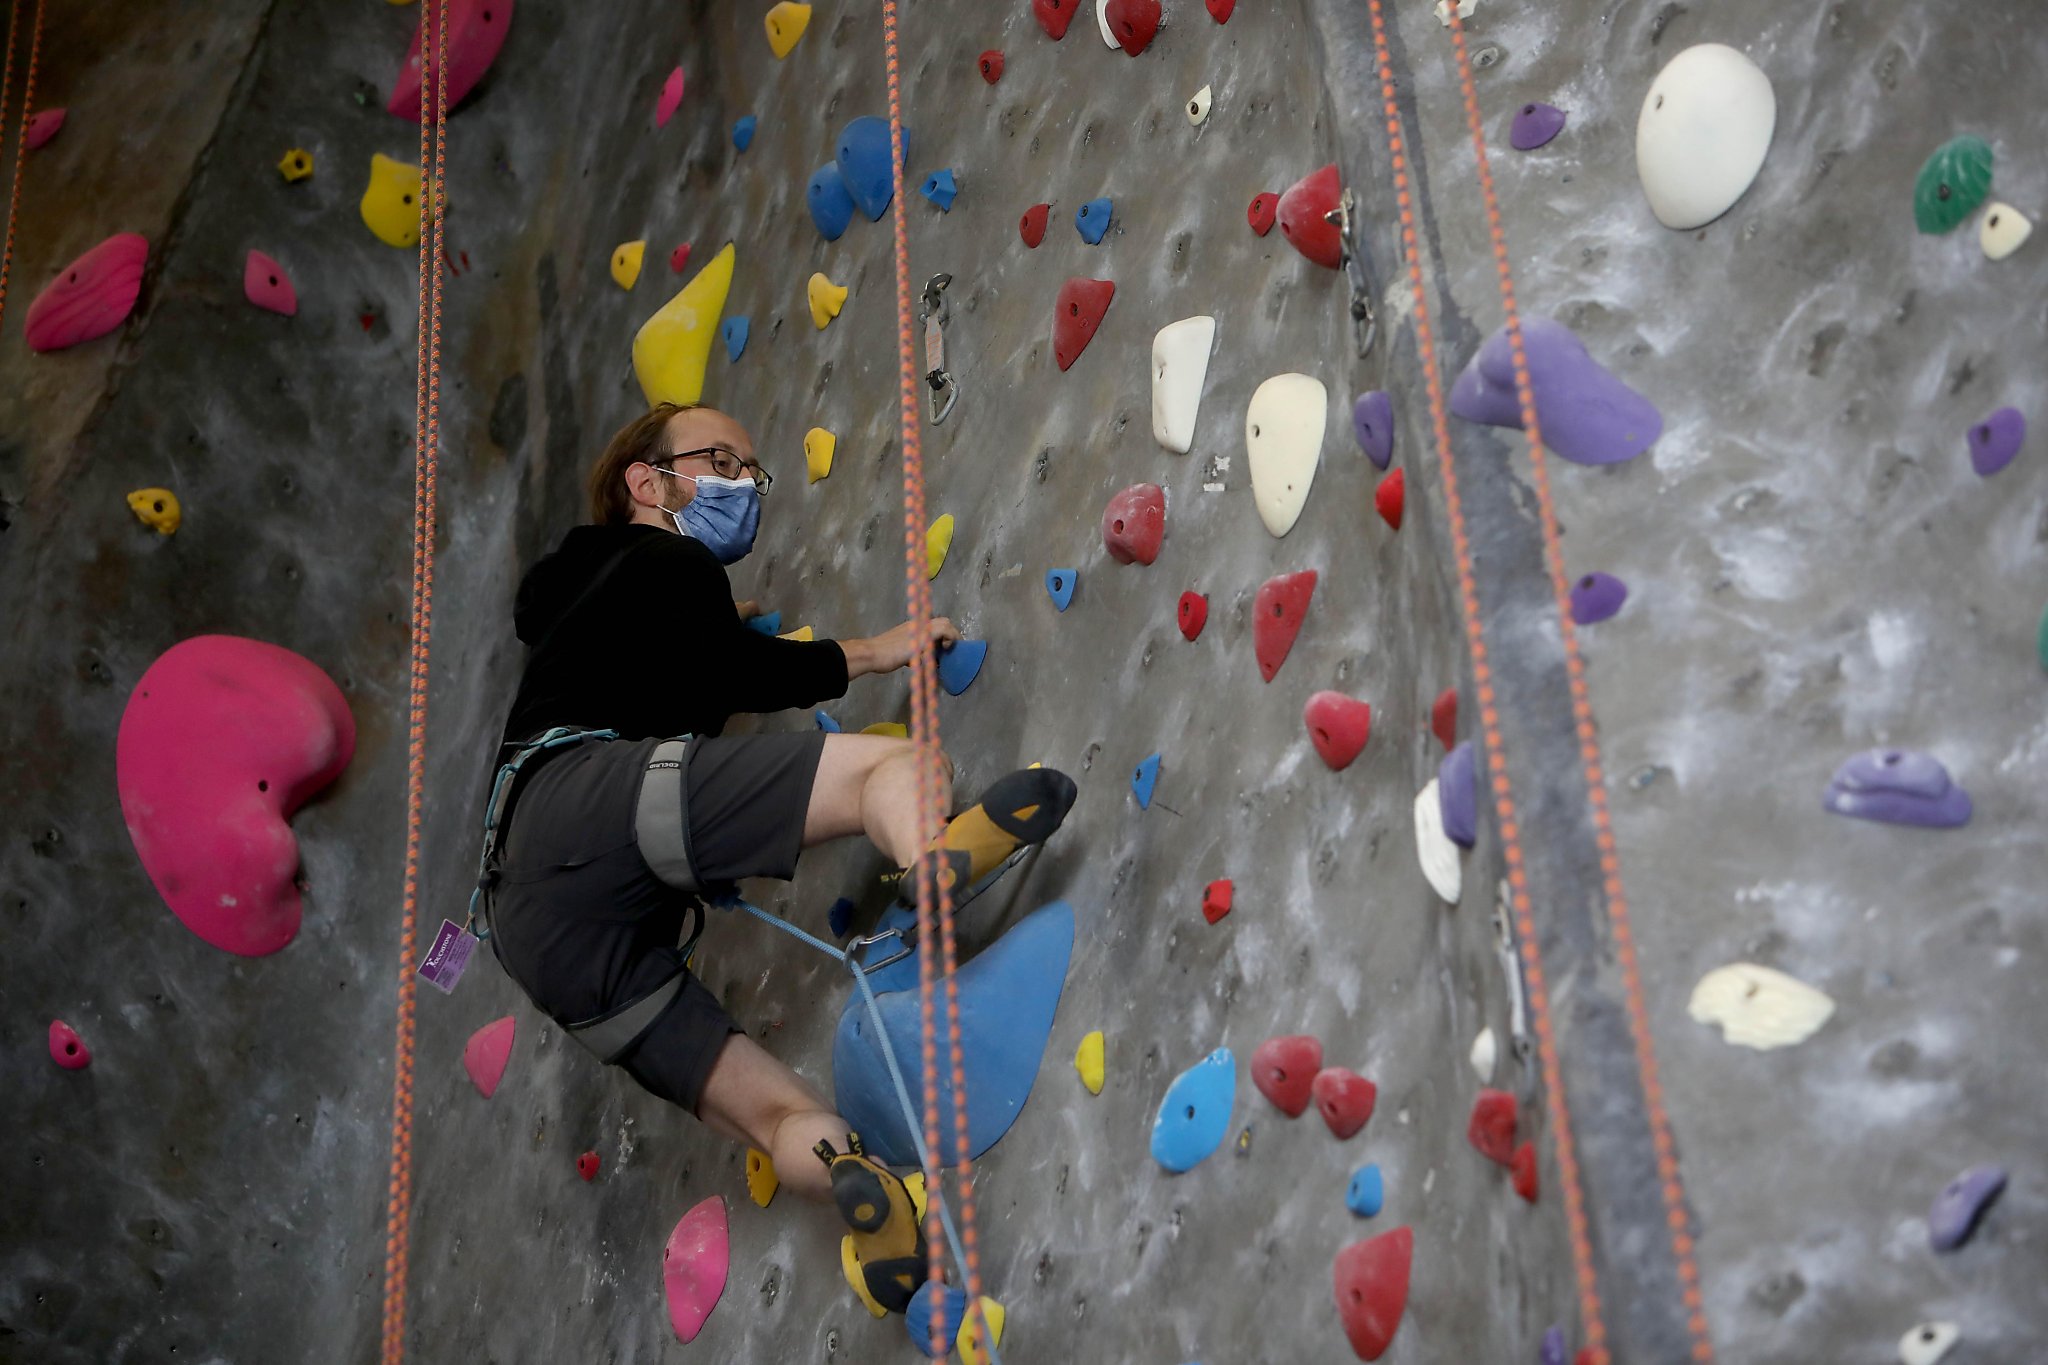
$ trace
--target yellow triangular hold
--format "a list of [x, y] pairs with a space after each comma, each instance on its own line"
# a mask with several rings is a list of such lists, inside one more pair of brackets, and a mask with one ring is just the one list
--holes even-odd
[[610, 265], [612, 277], [622, 288], [630, 291], [637, 281], [641, 270], [646, 245], [645, 239], [626, 242], [617, 247], [612, 254]]
[[928, 580], [936, 578], [943, 566], [953, 540], [955, 522], [952, 514], [944, 514], [935, 520], [928, 531], [927, 544]]
[[421, 175], [417, 166], [396, 161], [379, 153], [374, 154], [369, 183], [360, 202], [360, 211], [364, 222], [380, 240], [397, 247], [417, 246], [419, 240], [420, 198], [422, 191]]
[[839, 316], [848, 293], [847, 287], [833, 284], [822, 272], [814, 272], [808, 281], [807, 294], [811, 316], [816, 329], [823, 331], [831, 320]]
[[1089, 1033], [1082, 1039], [1074, 1058], [1074, 1064], [1085, 1086], [1092, 1095], [1099, 1095], [1103, 1087], [1105, 1072], [1104, 1036], [1100, 1029]]
[[[969, 1314], [959, 1327], [956, 1337], [956, 1345], [964, 1365], [985, 1365], [989, 1358], [987, 1351], [976, 1338], [973, 1315]], [[1006, 1315], [1003, 1306], [984, 1294], [978, 1301], [987, 1336], [993, 1339], [993, 1345], [1000, 1347]]]
[[168, 489], [153, 487], [135, 490], [126, 495], [126, 501], [131, 510], [143, 524], [165, 536], [174, 535], [181, 523], [181, 507], [175, 495]]
[[733, 243], [727, 243], [674, 297], [643, 324], [633, 342], [632, 354], [635, 372], [648, 402], [696, 403], [701, 399], [706, 368], [732, 281], [736, 254]]
[[843, 1236], [841, 1247], [842, 1271], [847, 1281], [868, 1311], [877, 1319], [885, 1317], [887, 1312], [873, 1297], [866, 1287], [860, 1262], [855, 1249], [853, 1235], [849, 1233]]
[[809, 482], [813, 484], [829, 476], [836, 448], [836, 438], [833, 433], [821, 427], [813, 427], [804, 437], [804, 446]]
[[776, 637], [780, 639], [802, 642], [813, 642], [815, 638], [813, 628], [807, 625]]
[[303, 149], [293, 148], [285, 153], [278, 164], [277, 168], [282, 177], [288, 182], [295, 182], [305, 179], [313, 173], [314, 165], [312, 155]]
[[770, 1156], [759, 1149], [749, 1147], [746, 1159], [746, 1182], [750, 1198], [760, 1207], [767, 1208], [779, 1187], [779, 1179]]
[[881, 735], [898, 738], [908, 738], [907, 726], [897, 722], [876, 722], [863, 728], [860, 733], [865, 734]]
[[768, 11], [764, 21], [768, 40], [776, 59], [785, 58], [804, 34], [811, 17], [812, 5], [788, 0], [782, 0]]

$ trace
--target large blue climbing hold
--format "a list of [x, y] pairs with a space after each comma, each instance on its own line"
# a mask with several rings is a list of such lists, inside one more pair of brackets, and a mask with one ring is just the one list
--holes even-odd
[[823, 238], [828, 241], [837, 241], [850, 223], [855, 207], [836, 163], [828, 163], [817, 170], [809, 181], [806, 194], [808, 207], [814, 223]]
[[720, 333], [726, 348], [729, 362], [736, 362], [745, 350], [750, 335], [750, 322], [748, 317], [742, 315], [726, 318], [721, 326]]
[[779, 610], [757, 615], [747, 619], [745, 623], [747, 627], [761, 634], [773, 637], [781, 633], [782, 614]]
[[743, 116], [736, 121], [732, 130], [732, 141], [738, 151], [745, 152], [753, 141], [757, 120], [752, 114]]
[[949, 647], [941, 647], [937, 657], [937, 671], [940, 684], [950, 696], [959, 696], [971, 686], [981, 669], [988, 651], [988, 642], [963, 639]]
[[[888, 121], [874, 116], [863, 116], [850, 121], [842, 131], [836, 145], [836, 166], [851, 199], [871, 221], [878, 221], [891, 205], [894, 191], [890, 154], [891, 135]], [[907, 127], [904, 131], [904, 155], [907, 163], [910, 147], [910, 133]]]
[[1446, 836], [1459, 846], [1470, 849], [1476, 841], [1477, 803], [1475, 756], [1470, 740], [1456, 745], [1441, 762], [1439, 774], [1439, 793], [1440, 811]]
[[1049, 570], [1045, 577], [1046, 588], [1057, 610], [1064, 612], [1071, 603], [1077, 583], [1077, 570], [1066, 568]]
[[1170, 1085], [1156, 1115], [1151, 1138], [1151, 1153], [1163, 1168], [1176, 1174], [1187, 1171], [1208, 1157], [1223, 1140], [1230, 1123], [1235, 1091], [1235, 1062], [1231, 1050], [1224, 1046], [1181, 1074]]
[[[957, 970], [961, 1045], [965, 1062], [970, 1157], [979, 1157], [1005, 1133], [1020, 1113], [1038, 1074], [1066, 976], [1075, 933], [1074, 910], [1064, 902], [1053, 902], [1026, 917]], [[900, 1109], [880, 1039], [857, 987], [849, 993], [833, 1041], [833, 1067], [838, 1111], [875, 1159], [890, 1166], [916, 1166], [917, 1149]], [[922, 1074], [917, 951], [870, 978], [899, 1069], [913, 1088]], [[941, 1067], [937, 1099], [941, 1133], [952, 1134], [954, 1121], [950, 1068]], [[882, 916], [877, 933], [911, 923], [911, 912], [898, 905]], [[942, 1146], [942, 1159], [951, 1160], [951, 1137]], [[888, 940], [873, 951], [893, 952]]]
[[1133, 771], [1132, 789], [1142, 809], [1149, 809], [1160, 768], [1160, 756], [1155, 752], [1141, 761]]
[[1075, 222], [1080, 236], [1090, 245], [1098, 244], [1108, 229], [1112, 214], [1112, 200], [1106, 197], [1085, 201], [1077, 211]]
[[906, 1328], [913, 1344], [926, 1356], [936, 1358], [947, 1352], [934, 1353], [930, 1343], [934, 1297], [943, 1292], [943, 1329], [948, 1343], [956, 1337], [966, 1309], [966, 1295], [960, 1288], [926, 1280], [914, 1295], [905, 1312]]
[[813, 713], [817, 729], [828, 734], [837, 734], [843, 732], [843, 726], [820, 708]]
[[1382, 1210], [1384, 1199], [1384, 1185], [1382, 1173], [1376, 1164], [1369, 1164], [1354, 1173], [1347, 1188], [1345, 1204], [1353, 1214], [1362, 1217], [1373, 1217]]
[[949, 212], [957, 194], [957, 183], [953, 172], [948, 167], [935, 172], [926, 178], [921, 187], [922, 194], [943, 212]]

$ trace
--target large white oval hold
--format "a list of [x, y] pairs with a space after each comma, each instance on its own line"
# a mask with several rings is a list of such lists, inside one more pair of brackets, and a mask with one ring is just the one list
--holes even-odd
[[1459, 902], [1462, 888], [1462, 873], [1458, 846], [1449, 839], [1443, 829], [1438, 781], [1433, 777], [1415, 799], [1414, 822], [1419, 862], [1426, 879], [1441, 899], [1454, 907]]
[[1665, 226], [1682, 231], [1702, 226], [1721, 216], [1743, 195], [1760, 170], [1774, 133], [1776, 104], [1769, 78], [1746, 55], [1727, 45], [1707, 43], [1690, 47], [1673, 58], [1653, 81], [1641, 107], [1637, 131], [1638, 174], [1653, 212]]
[[1115, 49], [1120, 47], [1112, 31], [1107, 13], [1108, 0], [1096, 0], [1096, 14], [1100, 35], [1106, 46]]
[[1318, 467], [1327, 418], [1328, 396], [1323, 382], [1305, 374], [1287, 373], [1271, 377], [1259, 386], [1249, 402], [1246, 419], [1248, 467], [1257, 509], [1268, 531], [1277, 538], [1289, 533], [1301, 513]]
[[1689, 1014], [1699, 1023], [1720, 1026], [1726, 1042], [1763, 1051], [1803, 1042], [1822, 1026], [1836, 1008], [1830, 996], [1780, 971], [1753, 963], [1735, 963], [1709, 971], [1696, 986], [1689, 1003]]
[[1215, 318], [1205, 315], [1184, 319], [1167, 325], [1156, 334], [1152, 349], [1152, 420], [1154, 437], [1166, 450], [1186, 454], [1191, 448], [1215, 330]]

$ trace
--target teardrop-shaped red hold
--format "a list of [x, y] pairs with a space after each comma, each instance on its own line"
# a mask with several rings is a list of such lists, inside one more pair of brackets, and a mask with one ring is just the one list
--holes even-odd
[[669, 264], [673, 273], [681, 273], [687, 264], [690, 254], [691, 248], [689, 243], [685, 242], [680, 244], [673, 249], [669, 258]]
[[1247, 214], [1249, 225], [1256, 235], [1263, 237], [1269, 233], [1276, 219], [1278, 196], [1270, 192], [1263, 192], [1254, 196], [1249, 206]]
[[1317, 1108], [1334, 1135], [1341, 1140], [1348, 1139], [1365, 1126], [1375, 1109], [1377, 1090], [1372, 1082], [1343, 1067], [1321, 1069], [1312, 1080], [1311, 1094]]
[[1468, 1124], [1468, 1142], [1485, 1157], [1503, 1166], [1511, 1165], [1515, 1144], [1517, 1117], [1517, 1105], [1512, 1093], [1490, 1088], [1481, 1090], [1475, 1101]]
[[1126, 488], [1112, 497], [1103, 513], [1101, 527], [1105, 548], [1118, 563], [1151, 565], [1158, 555], [1164, 535], [1165, 504], [1163, 488], [1155, 484], [1139, 484]]
[[1116, 288], [1111, 281], [1075, 277], [1067, 280], [1061, 287], [1057, 296], [1053, 332], [1053, 347], [1058, 368], [1065, 372], [1086, 347], [1095, 334], [1114, 296]]
[[1262, 678], [1270, 683], [1286, 659], [1300, 630], [1317, 581], [1317, 571], [1308, 570], [1274, 577], [1263, 584], [1256, 595], [1254, 610], [1254, 648]]
[[576, 1164], [579, 1174], [585, 1182], [593, 1181], [600, 1170], [601, 1159], [598, 1153], [593, 1150], [582, 1153], [577, 1157]]
[[990, 49], [981, 53], [978, 62], [980, 72], [984, 80], [991, 85], [997, 84], [1003, 74], [1005, 61], [1003, 52], [999, 49]]
[[1431, 717], [1432, 730], [1446, 750], [1455, 747], [1458, 706], [1458, 695], [1455, 688], [1446, 688], [1437, 698], [1432, 706]]
[[1206, 6], [1213, 19], [1219, 24], [1226, 24], [1234, 11], [1236, 0], [1206, 0]]
[[1157, 34], [1161, 18], [1161, 0], [1108, 0], [1105, 12], [1111, 32], [1122, 49], [1132, 57], [1139, 56]]
[[1216, 924], [1231, 912], [1234, 896], [1234, 883], [1228, 879], [1219, 879], [1208, 884], [1205, 890], [1202, 905], [1202, 912], [1205, 919], [1211, 925]]
[[1268, 1039], [1256, 1048], [1251, 1058], [1251, 1073], [1255, 1086], [1274, 1106], [1289, 1117], [1299, 1117], [1310, 1104], [1315, 1077], [1322, 1071], [1322, 1048], [1318, 1039], [1310, 1035], [1288, 1035]]
[[1342, 265], [1342, 243], [1338, 227], [1324, 217], [1337, 208], [1342, 189], [1337, 167], [1331, 163], [1305, 177], [1280, 196], [1277, 208], [1278, 223], [1283, 234], [1298, 251], [1312, 262], [1334, 270]]
[[1062, 39], [1081, 0], [1032, 0], [1033, 13], [1041, 27], [1055, 41]]
[[1537, 1159], [1533, 1143], [1525, 1140], [1514, 1151], [1511, 1163], [1512, 1188], [1526, 1201], [1532, 1204], [1537, 1203], [1539, 1190]]
[[73, 1028], [62, 1020], [52, 1020], [48, 1032], [49, 1053], [58, 1066], [68, 1070], [81, 1070], [88, 1066], [92, 1059], [92, 1053]]
[[260, 251], [251, 249], [246, 259], [244, 283], [246, 296], [252, 304], [287, 317], [295, 315], [298, 303], [295, 290], [283, 268], [275, 259]]
[[1339, 1316], [1354, 1352], [1366, 1362], [1377, 1361], [1386, 1351], [1398, 1329], [1405, 1310], [1412, 1262], [1413, 1237], [1411, 1228], [1404, 1226], [1362, 1242], [1355, 1243], [1339, 1251], [1333, 1266], [1334, 1290]]
[[1020, 219], [1019, 229], [1021, 237], [1027, 247], [1035, 249], [1042, 241], [1046, 230], [1050, 205], [1041, 202], [1026, 210]]
[[1334, 691], [1324, 690], [1313, 694], [1304, 707], [1304, 721], [1313, 744], [1321, 758], [1332, 770], [1341, 771], [1354, 761], [1366, 744], [1370, 733], [1371, 709], [1368, 703]]
[[1376, 488], [1374, 498], [1376, 510], [1392, 529], [1398, 530], [1402, 523], [1405, 500], [1405, 483], [1403, 470], [1395, 469], [1384, 477]]
[[1190, 642], [1195, 641], [1205, 627], [1208, 611], [1208, 598], [1191, 590], [1181, 594], [1178, 606], [1178, 623], [1181, 633]]

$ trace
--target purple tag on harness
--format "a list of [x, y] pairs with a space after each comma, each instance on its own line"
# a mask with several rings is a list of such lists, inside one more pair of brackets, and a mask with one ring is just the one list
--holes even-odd
[[436, 939], [417, 970], [417, 976], [444, 993], [452, 993], [480, 940], [452, 920], [444, 920]]

